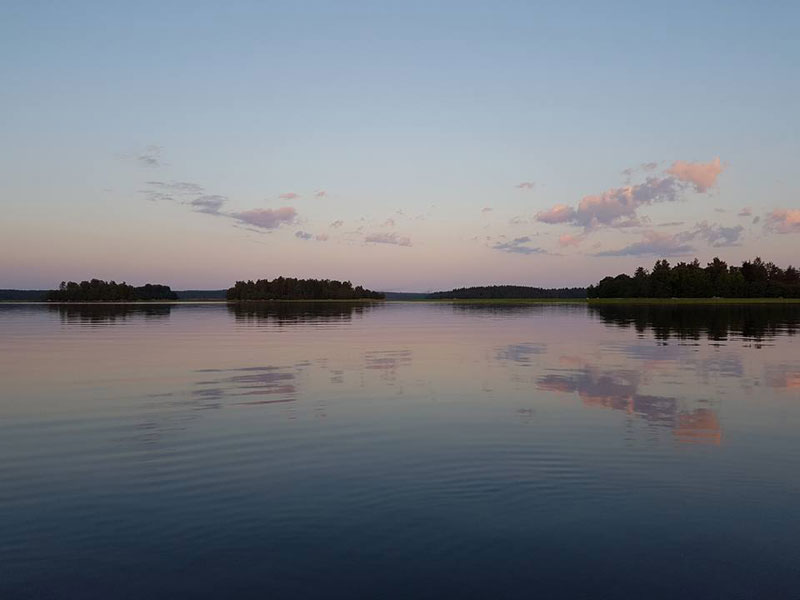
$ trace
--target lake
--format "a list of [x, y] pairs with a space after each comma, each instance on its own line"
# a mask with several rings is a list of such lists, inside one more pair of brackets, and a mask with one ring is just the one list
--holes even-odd
[[285, 303], [272, 305], [0, 306], [0, 598], [21, 598], [788, 598], [800, 595], [800, 305], [652, 306]]

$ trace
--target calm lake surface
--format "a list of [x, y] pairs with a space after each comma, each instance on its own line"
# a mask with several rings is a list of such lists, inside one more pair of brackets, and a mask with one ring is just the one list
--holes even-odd
[[332, 304], [229, 307], [222, 305], [74, 306], [0, 305], [0, 598], [60, 598], [798, 598], [800, 588], [800, 306], [652, 306], [381, 304]]

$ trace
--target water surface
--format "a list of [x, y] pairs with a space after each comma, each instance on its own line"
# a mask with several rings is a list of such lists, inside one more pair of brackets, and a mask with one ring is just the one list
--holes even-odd
[[790, 598], [800, 591], [800, 397], [799, 306], [644, 306], [283, 303], [274, 305], [189, 305], [73, 306], [0, 305], [0, 598], [355, 598]]

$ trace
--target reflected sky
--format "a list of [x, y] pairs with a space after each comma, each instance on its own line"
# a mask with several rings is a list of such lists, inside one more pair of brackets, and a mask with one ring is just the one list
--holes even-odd
[[[614, 573], [619, 597], [673, 597], [689, 585], [706, 595], [724, 592], [797, 589], [797, 524], [790, 516], [800, 498], [800, 401], [800, 355], [797, 351], [797, 309], [753, 311], [753, 307], [668, 311], [563, 305], [491, 306], [412, 303], [279, 305], [171, 305], [79, 307], [0, 306], [0, 381], [0, 509], [8, 518], [0, 526], [0, 589], [5, 597], [30, 597], [61, 585], [83, 597], [100, 597], [118, 588], [120, 565], [128, 565], [141, 581], [128, 595], [209, 597], [207, 591], [232, 578], [275, 597], [324, 596], [303, 584], [309, 559], [323, 587], [363, 584], [368, 595], [404, 597], [389, 585], [401, 564], [404, 577], [427, 578], [433, 595], [446, 595], [460, 564], [475, 565], [456, 587], [462, 597], [485, 597], [493, 588], [482, 574], [511, 568], [510, 581], [542, 586], [548, 597], [590, 597], [596, 583]], [[711, 560], [720, 575], [709, 580], [679, 566], [666, 586], [654, 564], [680, 564]], [[85, 559], [100, 565], [90, 581], [81, 576]], [[247, 548], [251, 572], [230, 548]], [[565, 576], [573, 567], [588, 575], [586, 582]], [[176, 567], [192, 573], [192, 584], [173, 573]], [[217, 564], [213, 572], [191, 566], [207, 561]], [[169, 557], [143, 547], [170, 547]], [[762, 579], [768, 558], [773, 580]]]
[[[0, 308], [5, 340], [1, 355], [5, 387], [12, 399], [0, 405], [3, 415], [26, 416], [25, 405], [49, 412], [71, 409], [70, 394], [89, 411], [95, 405], [82, 386], [114, 392], [112, 401], [141, 396], [150, 398], [183, 396], [214, 401], [248, 396], [254, 404], [302, 400], [322, 393], [333, 384], [338, 393], [423, 396], [466, 394], [464, 402], [477, 402], [482, 396], [503, 396], [502, 401], [542, 401], [551, 395], [575, 397], [585, 405], [605, 406], [677, 427], [682, 414], [696, 409], [695, 403], [719, 401], [734, 389], [743, 398], [759, 390], [787, 390], [800, 386], [799, 362], [786, 359], [799, 320], [796, 306], [660, 307], [656, 306], [506, 305], [323, 303], [255, 303], [240, 305], [199, 305], [7, 306]], [[55, 389], [65, 396], [63, 404], [47, 394]], [[84, 333], [83, 326], [92, 326], [93, 333]]]

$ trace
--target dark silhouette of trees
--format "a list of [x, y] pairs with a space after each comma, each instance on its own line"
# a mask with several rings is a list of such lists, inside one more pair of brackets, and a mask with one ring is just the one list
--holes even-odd
[[589, 286], [586, 291], [589, 298], [671, 298], [675, 297], [698, 298], [718, 297], [737, 298], [800, 298], [800, 272], [792, 266], [783, 269], [770, 262], [764, 262], [759, 256], [752, 261], [744, 261], [740, 267], [730, 266], [716, 257], [703, 268], [697, 259], [689, 263], [679, 262], [672, 268], [666, 259], [657, 260], [651, 272], [639, 266], [632, 278], [626, 274], [603, 278], [596, 286]]
[[501, 285], [503, 286], [487, 286], [460, 288], [448, 291], [435, 292], [428, 295], [427, 299], [524, 299], [569, 298], [586, 298], [586, 288], [565, 288], [551, 289], [523, 286]]
[[302, 300], [315, 300], [330, 299], [343, 300], [366, 299], [384, 299], [384, 294], [365, 289], [361, 286], [353, 287], [352, 283], [348, 281], [286, 278], [279, 277], [272, 280], [262, 279], [255, 281], [237, 281], [234, 286], [227, 291], [226, 298], [230, 301]]
[[177, 296], [168, 285], [148, 284], [138, 287], [131, 286], [124, 282], [118, 283], [112, 280], [108, 282], [96, 279], [88, 281], [76, 282], [62, 282], [57, 290], [48, 291], [45, 300], [51, 302], [127, 302], [161, 300], [177, 300]]

